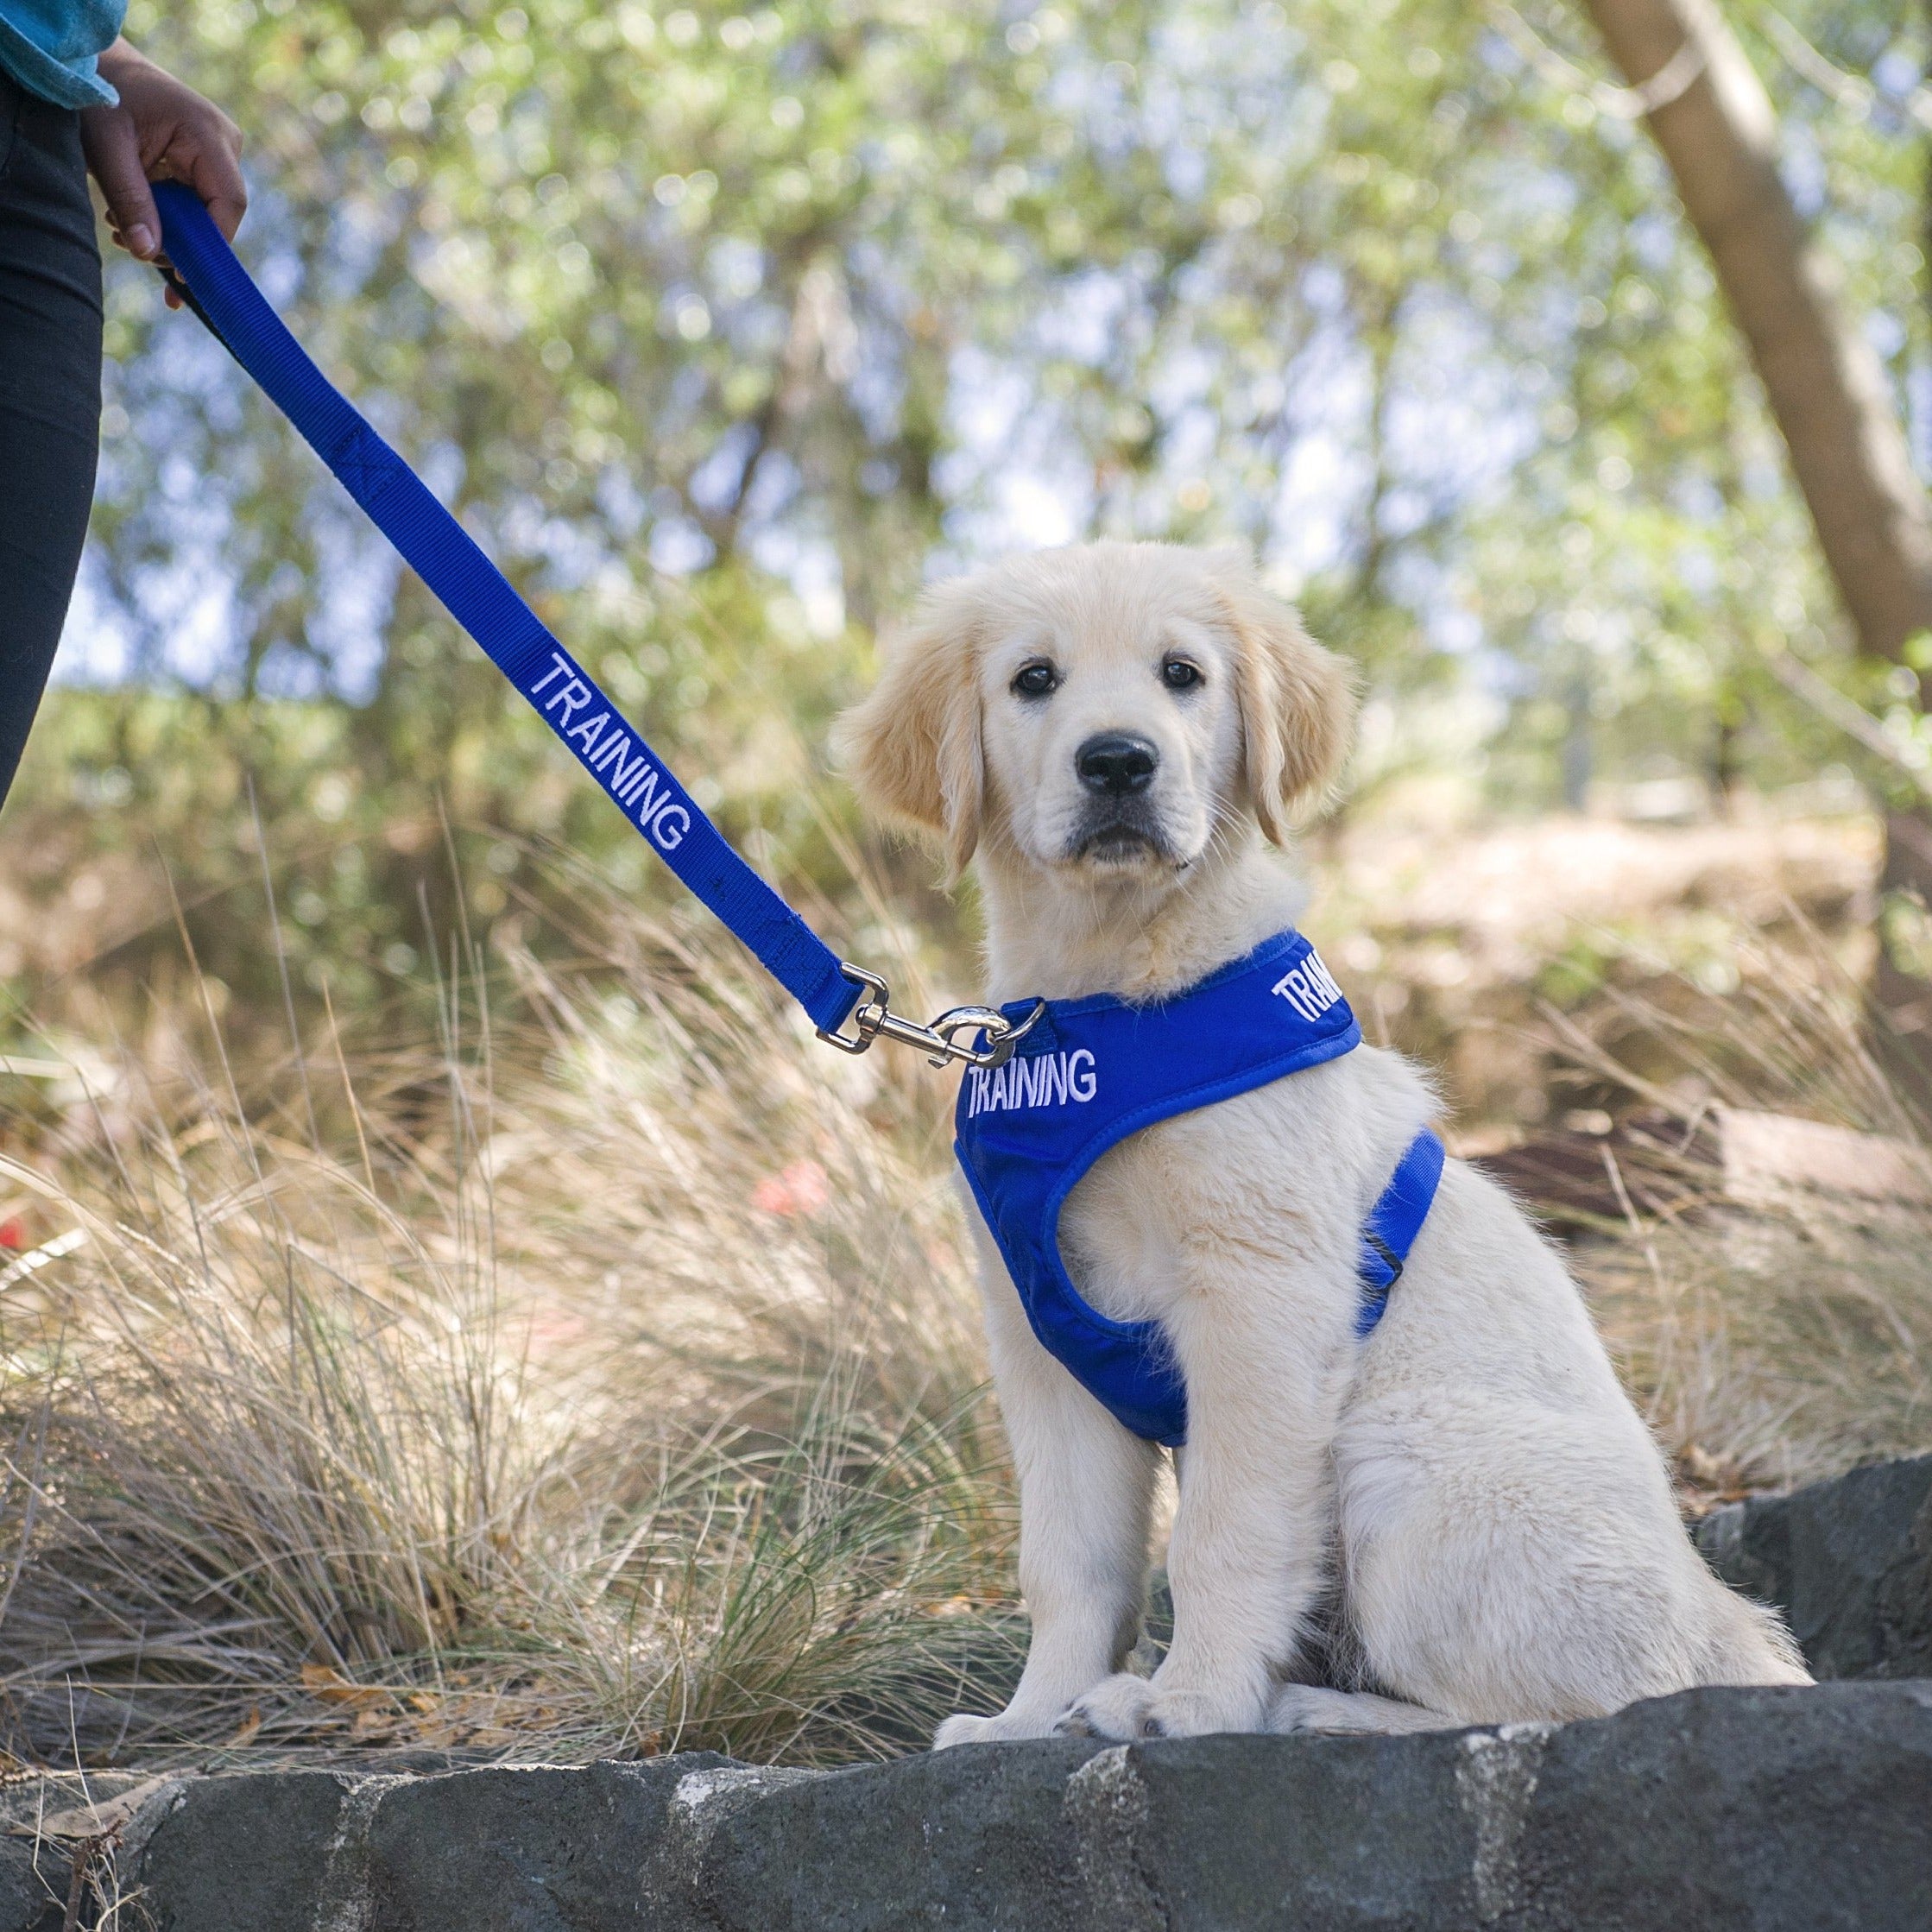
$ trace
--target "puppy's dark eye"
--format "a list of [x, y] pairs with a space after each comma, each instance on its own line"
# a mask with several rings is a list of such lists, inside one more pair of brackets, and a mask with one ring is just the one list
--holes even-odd
[[1168, 689], [1177, 691], [1188, 691], [1203, 684], [1203, 676], [1198, 666], [1185, 659], [1171, 658], [1165, 661], [1161, 669], [1162, 680]]
[[1023, 667], [1014, 678], [1010, 687], [1016, 695], [1030, 698], [1044, 698], [1055, 691], [1060, 680], [1056, 669], [1050, 662], [1036, 661]]

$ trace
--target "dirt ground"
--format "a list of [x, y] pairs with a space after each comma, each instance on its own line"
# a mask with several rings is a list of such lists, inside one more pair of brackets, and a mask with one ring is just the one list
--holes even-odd
[[1440, 1076], [1458, 1128], [1474, 1151], [1599, 1101], [1553, 1057], [1544, 1010], [1551, 1006], [1599, 1026], [1606, 991], [1637, 995], [1673, 1009], [1696, 994], [1726, 996], [1774, 953], [1785, 970], [1799, 957], [1858, 982], [1869, 971], [1881, 828], [1871, 815], [1786, 816], [1765, 801], [1744, 800], [1727, 819], [1652, 824], [1604, 817], [1557, 817], [1485, 825], [1430, 821], [1423, 800], [1371, 821], [1348, 824], [1316, 844], [1316, 893], [1305, 921], [1354, 1001], [1369, 1035], [1417, 1054]]

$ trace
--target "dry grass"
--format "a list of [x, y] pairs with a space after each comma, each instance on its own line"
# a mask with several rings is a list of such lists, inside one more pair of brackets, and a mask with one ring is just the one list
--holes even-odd
[[[947, 1709], [995, 1703], [1018, 1665], [1010, 1485], [984, 1373], [944, 1141], [949, 1084], [906, 1058], [850, 1063], [810, 1043], [742, 957], [698, 925], [651, 925], [565, 880], [579, 964], [565, 971], [508, 945], [486, 963], [455, 944], [444, 970], [441, 1037], [374, 1052], [311, 1041], [306, 1059], [231, 1070], [212, 1016], [160, 1010], [138, 1045], [91, 1062], [35, 1158], [0, 1167], [0, 1220], [26, 1226], [29, 1249], [0, 1273], [0, 1744], [38, 1763], [248, 1762], [295, 1752], [394, 1750], [566, 1758], [711, 1746], [751, 1759], [840, 1762], [914, 1745]], [[1822, 957], [1795, 973], [1749, 957], [1730, 995], [1607, 994], [1559, 1045], [1589, 1083], [1676, 1121], [1629, 1183], [1624, 1225], [1581, 1251], [1585, 1276], [1629, 1380], [1695, 1490], [1785, 1481], [1932, 1443], [1932, 1138], [1863, 1047], [1856, 994]], [[1872, 1136], [1929, 1186], [1880, 1197], [1796, 1186], [1740, 1198], [1709, 1158], [1712, 1123], [1736, 1106], [1825, 1120]]]
[[1446, 807], [1436, 786], [1423, 786], [1420, 796], [1348, 818], [1328, 835], [1313, 924], [1372, 1036], [1418, 1054], [1442, 1078], [1463, 1127], [1486, 1127], [1494, 1134], [1541, 1125], [1553, 1100], [1561, 1062], [1533, 1025], [1539, 998], [1575, 1011], [1593, 1004], [1605, 982], [1664, 1006], [1736, 985], [1739, 939], [1801, 948], [1819, 933], [1850, 971], [1868, 970], [1880, 831], [1871, 817], [1784, 817], [1768, 801], [1743, 801], [1729, 818], [1686, 824], [1634, 824], [1598, 816], [1473, 822]]
[[723, 947], [698, 960], [670, 933], [606, 918], [585, 972], [557, 977], [515, 956], [494, 975], [508, 1017], [492, 1020], [477, 974], [450, 980], [441, 1042], [347, 1068], [337, 1058], [273, 1071], [280, 1111], [244, 1096], [204, 1035], [123, 1063], [112, 1105], [80, 1110], [53, 1171], [9, 1165], [0, 1184], [35, 1198], [35, 1228], [65, 1232], [0, 1276], [6, 1380], [0, 1651], [8, 1749], [42, 1763], [401, 1745], [567, 1757], [711, 1746], [756, 1759], [832, 1762], [904, 1746], [966, 1695], [991, 1695], [1013, 1669], [1007, 1500], [932, 1092], [881, 1090], [779, 1023], [766, 992]]
[[[1582, 1027], [1557, 1021], [1563, 1045], [1585, 1072], [1646, 1109], [1651, 1126], [1633, 1161], [1606, 1153], [1623, 1203], [1623, 1226], [1607, 1239], [1582, 1244], [1579, 1266], [1623, 1371], [1695, 1497], [1812, 1481], [1863, 1462], [1932, 1449], [1932, 1130], [1872, 1046], [1871, 1021], [1857, 990], [1816, 947], [1800, 956], [1743, 948], [1738, 990], [1723, 999], [1686, 999], [1681, 1011], [1626, 998], [1601, 1017], [1629, 1052], [1605, 1051]], [[1834, 1130], [1822, 1138], [1787, 1126], [1804, 1121]]]

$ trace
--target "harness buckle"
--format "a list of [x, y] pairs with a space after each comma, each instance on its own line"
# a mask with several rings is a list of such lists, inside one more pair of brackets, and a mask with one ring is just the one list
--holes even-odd
[[[818, 1038], [851, 1056], [865, 1052], [881, 1037], [924, 1050], [936, 1069], [954, 1059], [983, 1070], [1001, 1067], [1011, 1058], [1018, 1045], [1046, 1012], [1045, 1000], [1037, 1001], [1032, 1012], [1017, 1022], [994, 1008], [969, 1005], [947, 1010], [925, 1026], [891, 1012], [889, 987], [883, 978], [861, 967], [842, 962], [843, 975], [867, 992], [850, 1016], [855, 1032], [851, 1034], [818, 1028]], [[974, 1036], [983, 1036], [983, 1044], [974, 1044]]]
[[1373, 1251], [1377, 1258], [1390, 1272], [1391, 1279], [1386, 1287], [1379, 1291], [1385, 1297], [1400, 1279], [1405, 1271], [1405, 1262], [1373, 1228], [1365, 1228], [1362, 1231], [1363, 1240]]

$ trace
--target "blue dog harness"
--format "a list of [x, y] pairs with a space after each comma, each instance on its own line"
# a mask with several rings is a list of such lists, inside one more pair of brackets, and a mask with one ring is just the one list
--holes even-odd
[[[1290, 929], [1169, 1001], [1137, 1007], [1111, 995], [1047, 1004], [1004, 1067], [968, 1069], [957, 1100], [956, 1150], [985, 1222], [995, 1238], [1037, 1338], [1127, 1429], [1150, 1440], [1177, 1446], [1186, 1436], [1186, 1386], [1163, 1328], [1157, 1321], [1119, 1322], [1099, 1314], [1076, 1291], [1058, 1250], [1059, 1217], [1069, 1194], [1103, 1153], [1138, 1130], [1340, 1057], [1361, 1043], [1361, 1030], [1342, 994], [1306, 938]], [[1356, 1335], [1373, 1330], [1434, 1200], [1445, 1159], [1442, 1140], [1426, 1127], [1411, 1143], [1369, 1214], [1363, 1232]], [[1002, 1010], [1016, 1020], [1032, 1009], [1030, 1001]]]

